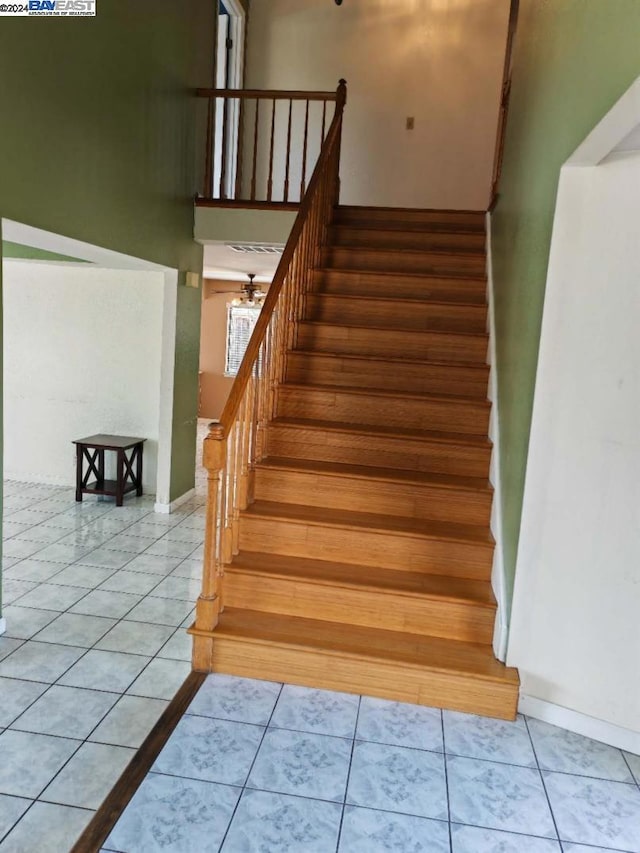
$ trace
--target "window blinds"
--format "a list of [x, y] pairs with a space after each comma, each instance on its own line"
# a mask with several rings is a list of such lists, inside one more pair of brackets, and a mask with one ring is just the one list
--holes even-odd
[[237, 306], [228, 304], [227, 327], [226, 355], [225, 364], [225, 376], [236, 376], [255, 325], [260, 314], [261, 306], [247, 306], [241, 305]]

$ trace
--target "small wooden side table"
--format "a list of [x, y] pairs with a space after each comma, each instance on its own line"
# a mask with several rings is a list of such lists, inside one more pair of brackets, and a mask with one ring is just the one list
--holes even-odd
[[[143, 444], [147, 439], [103, 434], [99, 434], [73, 441], [76, 446], [77, 469], [76, 474], [76, 501], [82, 502], [83, 494], [114, 496], [118, 507], [122, 506], [124, 495], [134, 490], [138, 496], [142, 496]], [[117, 455], [116, 480], [105, 480], [105, 451], [114, 451]], [[87, 465], [87, 472], [83, 471], [85, 461]], [[92, 474], [96, 479], [89, 483]]]

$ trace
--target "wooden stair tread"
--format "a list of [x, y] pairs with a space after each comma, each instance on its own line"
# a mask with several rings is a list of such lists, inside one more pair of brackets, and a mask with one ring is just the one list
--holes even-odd
[[268, 457], [257, 463], [257, 467], [267, 468], [285, 471], [301, 471], [339, 477], [343, 476], [376, 481], [394, 482], [413, 485], [424, 485], [435, 486], [445, 489], [463, 489], [472, 491], [493, 492], [492, 487], [487, 479], [452, 475], [382, 468], [369, 466], [278, 457]]
[[[323, 298], [329, 298], [332, 300], [343, 300], [345, 303], [350, 302], [387, 303], [391, 302], [409, 307], [413, 305], [422, 307], [427, 305], [436, 307], [443, 306], [449, 308], [454, 307], [463, 309], [464, 308], [478, 309], [487, 307], [485, 303], [471, 302], [459, 300], [431, 299], [424, 299], [392, 295], [384, 296], [377, 295], [332, 293], [328, 294], [318, 294]], [[311, 293], [312, 296], [317, 294]]]
[[493, 443], [487, 438], [479, 435], [438, 431], [432, 431], [374, 425], [300, 418], [286, 417], [279, 416], [273, 419], [270, 424], [305, 429], [316, 429], [324, 431], [345, 432], [351, 434], [365, 435], [375, 434], [381, 436], [398, 437], [411, 440], [422, 441], [426, 440], [454, 445], [469, 445], [490, 448]]
[[451, 402], [465, 404], [476, 407], [490, 408], [492, 403], [488, 400], [466, 396], [438, 394], [427, 392], [421, 392], [364, 387], [360, 386], [334, 385], [285, 381], [279, 387], [283, 389], [293, 390], [297, 389], [307, 391], [312, 390], [320, 392], [359, 395], [366, 397], [377, 397], [391, 399], [400, 399], [440, 402]]
[[422, 573], [319, 560], [292, 557], [259, 552], [242, 551], [226, 570], [253, 572], [337, 587], [355, 587], [366, 590], [389, 591], [395, 594], [416, 595], [457, 603], [465, 602], [494, 610], [496, 606], [490, 582], [445, 576], [429, 575]]
[[331, 226], [331, 230], [357, 230], [379, 232], [389, 231], [422, 235], [437, 234], [450, 234], [464, 236], [479, 236], [485, 233], [484, 229], [473, 225], [465, 225], [461, 223], [433, 222], [426, 222], [394, 220], [389, 221], [377, 220], [368, 220], [364, 216], [361, 220], [356, 219], [348, 221], [336, 222]]
[[453, 259], [461, 257], [466, 257], [484, 258], [486, 254], [485, 248], [435, 248], [423, 249], [373, 246], [364, 246], [356, 244], [326, 244], [323, 248], [333, 250], [337, 249], [344, 250], [349, 250], [355, 253], [370, 253], [382, 255], [398, 255], [402, 257], [411, 256], [418, 257], [435, 255], [439, 258], [449, 257]]
[[400, 326], [377, 326], [372, 323], [362, 324], [358, 324], [351, 322], [344, 323], [331, 321], [320, 321], [309, 319], [303, 319], [299, 325], [318, 326], [346, 329], [363, 329], [368, 331], [395, 332], [399, 332], [405, 335], [430, 335], [463, 337], [488, 340], [488, 333], [484, 332], [479, 332], [453, 331], [437, 329], [413, 329]]
[[365, 268], [326, 266], [321, 265], [314, 270], [319, 274], [328, 273], [338, 274], [346, 276], [367, 276], [386, 277], [390, 279], [419, 280], [427, 282], [431, 279], [461, 281], [465, 283], [476, 283], [485, 287], [487, 282], [486, 275], [475, 273], [449, 273], [445, 272], [431, 273], [426, 273], [406, 271], [373, 270]]
[[[519, 682], [516, 670], [506, 667], [495, 659], [490, 646], [372, 628], [366, 628], [316, 620], [227, 607], [220, 617], [214, 636], [219, 639], [232, 639], [268, 645], [284, 645], [289, 648], [311, 651], [319, 651], [330, 657], [359, 658], [366, 666], [366, 661], [385, 661], [420, 670], [465, 676], [480, 680], [516, 686]], [[191, 629], [195, 635], [199, 633], [197, 629]]]
[[389, 355], [375, 355], [319, 351], [303, 348], [288, 351], [297, 355], [302, 355], [311, 357], [316, 356], [326, 359], [347, 360], [394, 364], [399, 366], [410, 362], [412, 366], [423, 366], [427, 368], [432, 367], [436, 368], [471, 369], [488, 374], [491, 367], [486, 363], [457, 361], [453, 362], [434, 359], [424, 359], [401, 357], [396, 357]]
[[312, 526], [329, 526], [344, 529], [363, 529], [393, 534], [399, 536], [417, 536], [430, 539], [454, 541], [493, 548], [494, 540], [486, 526], [436, 521], [354, 511], [275, 502], [263, 500], [257, 500], [243, 511], [242, 515], [256, 517], [269, 518]]

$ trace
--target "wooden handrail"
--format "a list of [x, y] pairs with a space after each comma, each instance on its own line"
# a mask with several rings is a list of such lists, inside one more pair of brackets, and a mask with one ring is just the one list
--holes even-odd
[[224, 607], [224, 568], [238, 551], [240, 514], [252, 500], [255, 466], [267, 452], [267, 426], [276, 415], [278, 388], [285, 378], [287, 353], [295, 346], [300, 321], [304, 317], [307, 295], [312, 286], [314, 269], [319, 265], [323, 246], [339, 194], [339, 159], [344, 106], [346, 102], [346, 84], [341, 80], [335, 98], [335, 112], [287, 242], [220, 419], [212, 423], [204, 445], [204, 464], [208, 471], [208, 485], [202, 589], [196, 608], [196, 621], [190, 630], [194, 637], [193, 665], [195, 670], [210, 670], [213, 651], [211, 634]]
[[332, 145], [340, 134], [342, 111], [336, 112], [320, 156], [280, 260], [243, 358], [219, 421], [225, 435], [236, 418], [239, 405], [250, 377], [268, 326], [277, 303], [296, 247], [301, 233], [307, 219], [313, 196]]
[[284, 100], [337, 101], [337, 92], [321, 91], [287, 90], [236, 89], [218, 88], [198, 88], [195, 93], [197, 97], [214, 98], [222, 98]]

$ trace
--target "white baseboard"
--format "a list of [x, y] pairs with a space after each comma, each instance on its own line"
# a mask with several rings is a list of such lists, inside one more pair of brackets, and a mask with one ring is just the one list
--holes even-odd
[[519, 712], [526, 715], [590, 738], [597, 741], [640, 755], [640, 732], [627, 729], [616, 725], [549, 702], [525, 695], [520, 695], [518, 708]]
[[154, 508], [154, 512], [164, 514], [169, 514], [173, 512], [196, 495], [196, 490], [193, 488], [168, 504], [159, 503], [155, 503]]
[[503, 553], [501, 486], [499, 453], [500, 447], [498, 384], [497, 376], [492, 257], [491, 232], [491, 214], [486, 213], [487, 253], [487, 286], [489, 343], [488, 360], [490, 367], [488, 396], [492, 403], [492, 407], [489, 428], [489, 437], [493, 444], [489, 478], [494, 490], [490, 527], [495, 541], [495, 546], [491, 580], [492, 586], [497, 603], [497, 609], [493, 640], [493, 650], [497, 659], [504, 662], [506, 658], [508, 637], [508, 610], [506, 596], [506, 585], [504, 572]]
[[4, 634], [6, 631], [6, 620], [4, 617], [0, 618], [0, 635]]

